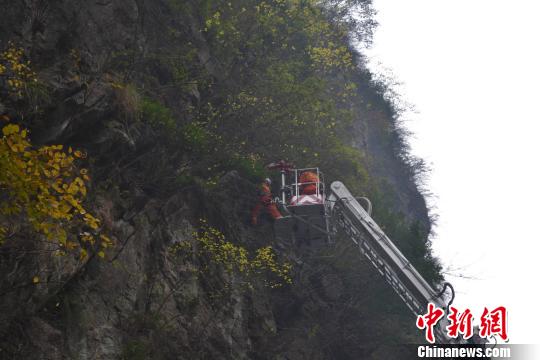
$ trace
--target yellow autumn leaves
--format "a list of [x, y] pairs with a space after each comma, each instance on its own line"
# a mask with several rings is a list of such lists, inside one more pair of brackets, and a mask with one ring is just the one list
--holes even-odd
[[[53, 145], [34, 148], [28, 137], [28, 131], [13, 123], [9, 123], [2, 128], [0, 143], [0, 188], [5, 198], [0, 205], [0, 241], [6, 237], [11, 223], [22, 216], [33, 229], [42, 234], [51, 242], [57, 244], [61, 254], [78, 249], [80, 258], [83, 259], [87, 257], [89, 249], [94, 249], [101, 258], [105, 256], [104, 250], [112, 245], [111, 239], [100, 232], [100, 220], [85, 209], [83, 203], [87, 193], [86, 183], [90, 180], [86, 169], [78, 169], [74, 161], [87, 156], [80, 151], [69, 148], [65, 151], [63, 145]], [[69, 235], [73, 233], [79, 233], [78, 239]]]
[[20, 48], [16, 47], [13, 43], [9, 43], [7, 49], [0, 53], [0, 76], [5, 76], [8, 89], [9, 95], [19, 98], [23, 96], [23, 91], [28, 83], [33, 83], [37, 82], [37, 76], [35, 72], [30, 69], [30, 61], [24, 61], [24, 51]]
[[337, 45], [330, 41], [325, 47], [309, 47], [308, 51], [312, 61], [311, 65], [324, 71], [347, 69], [351, 69], [353, 65], [352, 55], [347, 47], [342, 45]]
[[278, 262], [276, 254], [271, 246], [264, 247], [257, 249], [254, 256], [249, 254], [247, 249], [239, 245], [234, 244], [226, 240], [224, 234], [217, 229], [208, 225], [205, 220], [201, 220], [201, 226], [199, 231], [193, 233], [194, 243], [183, 242], [175, 245], [171, 248], [173, 253], [186, 252], [194, 253], [208, 258], [210, 262], [221, 266], [230, 274], [234, 273], [245, 276], [248, 279], [256, 275], [261, 275], [265, 278], [264, 282], [266, 286], [273, 288], [292, 283], [292, 279], [290, 273], [292, 268], [291, 264]]

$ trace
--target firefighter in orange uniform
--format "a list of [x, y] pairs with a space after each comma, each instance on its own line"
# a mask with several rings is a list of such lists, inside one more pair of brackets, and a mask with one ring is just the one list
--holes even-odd
[[251, 213], [251, 222], [253, 226], [257, 225], [258, 221], [258, 217], [261, 210], [264, 206], [265, 211], [275, 220], [281, 218], [282, 216], [277, 208], [276, 204], [272, 200], [271, 187], [271, 179], [266, 178], [261, 185], [258, 202], [253, 209]]
[[300, 190], [300, 195], [312, 195], [316, 194], [317, 190], [317, 184], [319, 181], [319, 179], [316, 173], [311, 171], [306, 171], [301, 174], [299, 178]]

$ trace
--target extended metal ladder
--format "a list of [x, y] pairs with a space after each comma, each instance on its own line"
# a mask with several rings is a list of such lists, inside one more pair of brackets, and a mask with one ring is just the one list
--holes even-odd
[[[441, 292], [436, 292], [418, 272], [393, 243], [366, 211], [352, 195], [342, 182], [336, 181], [331, 184], [329, 193], [326, 200], [329, 204], [331, 223], [333, 227], [338, 227], [345, 232], [350, 239], [357, 245], [361, 253], [364, 254], [415, 315], [423, 315], [426, 311], [427, 307], [430, 302], [441, 308], [446, 308], [446, 304], [441, 297]], [[435, 338], [437, 343], [462, 343], [462, 339], [454, 339], [447, 336], [444, 330], [448, 323], [446, 319], [442, 318], [434, 329]]]

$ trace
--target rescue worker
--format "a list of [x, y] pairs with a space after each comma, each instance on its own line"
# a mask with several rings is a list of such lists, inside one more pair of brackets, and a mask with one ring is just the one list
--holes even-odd
[[319, 181], [319, 179], [316, 173], [312, 171], [305, 171], [299, 176], [300, 195], [312, 195], [316, 194], [317, 190], [317, 184]]
[[257, 225], [258, 221], [258, 217], [261, 210], [264, 206], [265, 211], [275, 220], [283, 217], [277, 208], [276, 204], [272, 201], [271, 186], [271, 179], [266, 178], [261, 185], [260, 189], [259, 198], [257, 203], [253, 209], [251, 213], [251, 222], [253, 226]]

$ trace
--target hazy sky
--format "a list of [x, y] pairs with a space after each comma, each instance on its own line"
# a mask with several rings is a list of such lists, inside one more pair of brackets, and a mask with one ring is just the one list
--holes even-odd
[[434, 250], [448, 272], [447, 278], [457, 290], [455, 305], [460, 309], [470, 308], [477, 319], [485, 306], [492, 309], [500, 305], [506, 306], [509, 313], [508, 331], [511, 343], [540, 343], [536, 328], [540, 322], [539, 310], [540, 262], [540, 131], [538, 105], [540, 77], [540, 2], [521, 0], [514, 1], [480, 0], [374, 0], [379, 26], [375, 34], [373, 48], [368, 52], [372, 69], [384, 72], [391, 69], [396, 79], [403, 84], [398, 88], [405, 100], [415, 105], [416, 113], [407, 114], [407, 127], [416, 134], [412, 139], [413, 153], [424, 158], [433, 168], [428, 184], [429, 190], [436, 195], [429, 202], [435, 206], [440, 221], [433, 240]]

